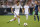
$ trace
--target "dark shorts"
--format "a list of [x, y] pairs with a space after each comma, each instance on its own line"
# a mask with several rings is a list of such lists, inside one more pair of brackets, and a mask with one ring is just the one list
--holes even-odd
[[35, 10], [35, 15], [38, 15], [38, 11]]

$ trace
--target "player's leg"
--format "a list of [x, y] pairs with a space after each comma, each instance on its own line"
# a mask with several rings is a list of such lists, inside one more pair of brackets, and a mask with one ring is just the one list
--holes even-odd
[[26, 21], [28, 18], [28, 14], [24, 14], [26, 15]]
[[34, 22], [36, 19], [36, 15], [34, 15]]
[[27, 21], [28, 17], [28, 12], [25, 11], [26, 19]]
[[36, 10], [34, 16], [34, 22], [36, 19]]
[[38, 23], [39, 21], [39, 16], [37, 15]]
[[37, 15], [38, 23], [39, 21], [38, 10], [37, 12]]
[[12, 21], [15, 21], [17, 17], [16, 13], [14, 13], [14, 18], [8, 21], [8, 23]]
[[9, 20], [11, 21], [15, 21], [16, 19], [16, 17], [14, 17], [14, 19]]
[[16, 17], [14, 17], [14, 19], [9, 20], [8, 23], [12, 21], [15, 21], [16, 19]]
[[16, 13], [14, 13], [14, 19], [9, 20], [11, 21], [15, 21], [17, 17]]
[[21, 16], [17, 15], [18, 19], [18, 24], [20, 24], [20, 17]]

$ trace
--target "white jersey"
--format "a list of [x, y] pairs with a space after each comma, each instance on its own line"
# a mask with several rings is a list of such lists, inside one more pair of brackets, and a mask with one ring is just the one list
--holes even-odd
[[20, 4], [19, 6], [15, 5], [11, 7], [14, 8], [15, 8], [15, 13], [18, 14], [19, 14], [20, 8], [22, 8], [22, 6]]
[[25, 14], [29, 14], [28, 13], [29, 6], [27, 5], [24, 6], [25, 12]]

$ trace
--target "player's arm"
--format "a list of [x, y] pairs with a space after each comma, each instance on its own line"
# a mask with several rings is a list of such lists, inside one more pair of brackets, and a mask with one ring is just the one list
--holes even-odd
[[37, 6], [38, 4], [38, 12], [39, 10], [39, 6], [40, 4], [38, 2]]
[[35, 6], [33, 4], [33, 12], [35, 10]]
[[13, 13], [13, 8], [11, 8], [11, 13]]
[[35, 8], [35, 6], [33, 9], [34, 12]]
[[22, 10], [23, 15], [25, 10], [23, 7]]
[[14, 6], [12, 6], [11, 9], [11, 13], [13, 13], [13, 10]]

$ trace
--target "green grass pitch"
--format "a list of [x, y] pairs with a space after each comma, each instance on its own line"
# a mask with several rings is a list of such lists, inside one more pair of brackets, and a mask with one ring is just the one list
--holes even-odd
[[[28, 26], [25, 27], [40, 27], [40, 22], [38, 22], [37, 17], [35, 22], [34, 19], [33, 15], [29, 15], [28, 18], [28, 20], [26, 20], [26, 16], [24, 15], [20, 15], [20, 25], [18, 25], [18, 17], [16, 20], [9, 23], [7, 23], [8, 21], [14, 18], [13, 15], [0, 15], [0, 27], [24, 27], [24, 25], [23, 25], [25, 22], [28, 23]], [[39, 17], [40, 19], [40, 16]]]

